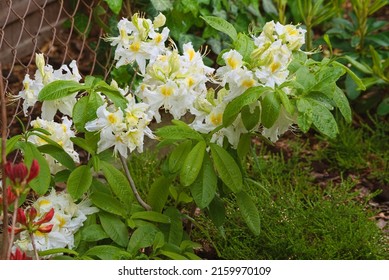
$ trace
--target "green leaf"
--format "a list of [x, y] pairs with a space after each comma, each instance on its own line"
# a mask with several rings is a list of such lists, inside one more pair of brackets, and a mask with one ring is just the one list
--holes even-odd
[[347, 122], [350, 123], [352, 120], [352, 112], [347, 98], [343, 92], [339, 87], [336, 87], [335, 89], [335, 93], [333, 97], [333, 99], [336, 105], [339, 109], [341, 113]]
[[201, 170], [197, 178], [194, 182], [190, 187], [191, 192], [192, 196], [198, 207], [202, 209], [206, 207], [210, 204], [214, 197], [216, 193], [217, 185], [217, 177], [213, 168], [213, 166], [209, 156], [206, 152], [205, 154]]
[[281, 89], [277, 89], [276, 92], [278, 95], [279, 99], [280, 99], [282, 104], [287, 112], [291, 115], [293, 115], [294, 111], [294, 108], [289, 98], [286, 93], [282, 90]]
[[111, 188], [113, 192], [126, 207], [131, 207], [132, 202], [134, 197], [131, 187], [127, 179], [124, 174], [112, 165], [104, 161], [100, 162], [101, 169]]
[[384, 116], [388, 114], [389, 112], [389, 98], [385, 98], [385, 100], [384, 98], [378, 106], [377, 109], [377, 114], [381, 116]]
[[[12, 151], [13, 151], [14, 148], [16, 144], [22, 137], [22, 135], [16, 135], [14, 136], [9, 139], [7, 139], [6, 144], [6, 155], [7, 155]], [[0, 141], [0, 143], [0, 149], [2, 146]], [[1, 141], [1, 137], [0, 139]]]
[[122, 109], [126, 109], [128, 101], [120, 92], [119, 90], [114, 87], [109, 85], [104, 81], [99, 81], [101, 82], [98, 82], [95, 88], [95, 91], [100, 92], [108, 97], [116, 106], [117, 107]]
[[91, 248], [83, 255], [90, 256], [95, 256], [103, 260], [115, 260], [121, 259], [122, 255], [126, 253], [123, 249], [110, 245], [99, 245]]
[[139, 219], [148, 221], [153, 222], [159, 223], [163, 223], [167, 224], [171, 222], [170, 217], [167, 216], [163, 214], [153, 211], [141, 211], [143, 212], [138, 212], [134, 213], [131, 217], [131, 219]]
[[239, 192], [242, 188], [242, 175], [239, 167], [232, 156], [225, 150], [216, 144], [211, 143], [210, 145], [214, 166], [217, 171], [219, 176], [223, 182], [231, 191], [235, 193]]
[[53, 248], [55, 249], [51, 249], [42, 251], [38, 251], [38, 255], [42, 257], [44, 256], [48, 256], [58, 254], [68, 254], [76, 256], [80, 255], [76, 251], [66, 248]]
[[84, 138], [77, 137], [73, 137], [69, 139], [74, 143], [74, 144], [83, 149], [89, 153], [93, 155], [95, 154], [94, 150], [93, 150]]
[[238, 33], [237, 38], [233, 43], [234, 49], [240, 53], [243, 57], [243, 60], [247, 62], [250, 61], [251, 57], [251, 54], [255, 47], [254, 42], [250, 37], [242, 33]]
[[244, 106], [249, 105], [257, 101], [258, 99], [261, 95], [269, 90], [269, 88], [260, 86], [256, 87], [253, 87], [248, 89], [241, 95], [231, 101], [226, 107], [224, 111], [223, 118], [223, 125], [226, 127], [230, 125], [236, 118], [241, 111]]
[[237, 149], [237, 153], [240, 160], [243, 161], [250, 150], [251, 144], [251, 135], [247, 133], [246, 134], [242, 134], [239, 141]]
[[65, 97], [72, 94], [86, 89], [87, 87], [74, 81], [70, 80], [58, 80], [50, 83], [45, 86], [40, 92], [38, 96], [38, 101], [56, 100], [57, 99]]
[[280, 112], [281, 106], [281, 104], [275, 93], [270, 93], [266, 94], [261, 102], [262, 106], [261, 117], [261, 121], [264, 127], [267, 128], [271, 128], [278, 118]]
[[197, 132], [188, 126], [176, 125], [171, 125], [169, 126], [165, 126], [161, 128], [157, 129], [155, 133], [157, 136], [163, 138], [161, 139], [181, 140], [192, 139], [200, 141], [204, 138]]
[[336, 122], [331, 112], [323, 105], [319, 102], [313, 102], [311, 103], [312, 107], [312, 122], [318, 131], [327, 136], [331, 138], [335, 138], [338, 132], [338, 127]]
[[116, 13], [114, 14], [119, 14], [120, 10], [121, 12], [122, 4], [123, 0], [104, 0], [108, 5], [112, 12]]
[[[349, 56], [344, 56], [344, 58], [348, 60], [353, 66], [357, 68], [357, 69], [365, 74], [369, 75], [373, 74], [373, 70], [367, 65], [359, 62], [353, 58]], [[348, 70], [346, 69], [345, 69], [346, 71]], [[335, 63], [337, 62], [332, 62]]]
[[298, 116], [297, 122], [300, 129], [305, 133], [308, 131], [311, 126], [313, 119], [313, 112], [312, 106], [308, 100], [302, 98], [297, 100], [297, 108], [299, 113]]
[[148, 194], [147, 199], [148, 204], [152, 207], [153, 211], [160, 212], [161, 212], [167, 200], [169, 193], [169, 187], [171, 183], [171, 179], [161, 176], [155, 180], [151, 186]]
[[24, 162], [29, 168], [34, 158], [38, 161], [40, 167], [38, 176], [32, 180], [29, 184], [34, 191], [41, 195], [45, 194], [50, 186], [51, 176], [49, 166], [46, 159], [42, 155], [35, 145], [29, 142], [18, 142], [18, 146], [23, 150], [24, 154]]
[[225, 20], [219, 17], [211, 16], [202, 16], [201, 18], [205, 20], [207, 24], [214, 28], [215, 29], [226, 34], [234, 41], [238, 40], [237, 39], [237, 32], [233, 25]]
[[73, 108], [73, 121], [78, 132], [85, 132], [85, 124], [88, 122], [93, 120], [97, 118], [96, 112], [98, 108], [104, 104], [102, 98], [96, 93], [92, 92], [92, 93], [79, 99]]
[[173, 4], [172, 1], [168, 0], [150, 0], [150, 1], [155, 9], [155, 10], [160, 11], [165, 11], [173, 8]]
[[128, 234], [127, 227], [123, 222], [118, 216], [107, 213], [101, 212], [99, 212], [98, 215], [100, 219], [101, 224], [104, 230], [113, 241], [120, 246], [126, 248], [128, 244], [129, 238]]
[[165, 233], [165, 237], [168, 243], [178, 246], [180, 245], [182, 240], [183, 234], [182, 216], [178, 209], [174, 207], [168, 207], [164, 212], [165, 215], [169, 216], [171, 220], [171, 224], [166, 224], [160, 225], [161, 229], [167, 229], [167, 232]]
[[241, 113], [241, 118], [243, 123], [245, 127], [248, 131], [252, 130], [253, 128], [257, 126], [260, 120], [260, 113], [261, 115], [260, 107], [256, 105], [252, 113], [249, 105], [247, 105], [243, 107]]
[[226, 217], [225, 212], [225, 208], [222, 200], [217, 196], [216, 195], [210, 204], [209, 203], [208, 210], [209, 210], [208, 213], [212, 221], [217, 228], [220, 228], [224, 224]]
[[139, 249], [149, 247], [153, 245], [156, 237], [157, 233], [160, 232], [155, 226], [149, 225], [145, 225], [136, 229], [131, 236], [127, 249], [131, 254], [135, 255], [136, 253]]
[[343, 68], [339, 67], [324, 67], [316, 76], [316, 80], [315, 84], [311, 89], [310, 91], [322, 91], [322, 89], [327, 87], [331, 84], [336, 82], [344, 73], [345, 75], [345, 71]]
[[90, 196], [91, 199], [93, 204], [99, 208], [109, 213], [117, 215], [122, 217], [126, 217], [127, 215], [126, 209], [124, 207], [120, 201], [119, 201], [111, 195], [110, 194], [98, 191], [94, 191]]
[[188, 186], [192, 184], [196, 179], [201, 169], [206, 148], [206, 144], [205, 141], [199, 141], [188, 154], [183, 164], [180, 174], [180, 181], [183, 186]]
[[258, 236], [260, 233], [260, 219], [258, 210], [254, 203], [248, 194], [244, 192], [240, 192], [236, 194], [237, 202], [240, 211], [244, 220], [254, 235]]
[[101, 225], [97, 224], [90, 224], [92, 225], [85, 226], [82, 228], [81, 233], [81, 239], [88, 242], [94, 242], [99, 241], [104, 239], [109, 238], [108, 234], [104, 231]]
[[171, 153], [168, 160], [169, 172], [174, 173], [179, 172], [182, 167], [187, 156], [192, 149], [192, 141], [188, 140], [183, 142], [176, 147]]
[[189, 260], [186, 257], [180, 254], [174, 252], [162, 250], [159, 251], [160, 254], [165, 256], [172, 260]]
[[49, 144], [46, 145], [38, 146], [38, 150], [42, 153], [48, 154], [51, 156], [64, 166], [71, 170], [75, 169], [76, 166], [73, 160], [68, 153], [67, 153], [61, 148], [60, 147]]
[[80, 198], [84, 193], [88, 191], [91, 185], [92, 181], [92, 174], [89, 166], [85, 165], [82, 165], [73, 170], [68, 179], [67, 184], [67, 188], [68, 192], [72, 197], [75, 200]]

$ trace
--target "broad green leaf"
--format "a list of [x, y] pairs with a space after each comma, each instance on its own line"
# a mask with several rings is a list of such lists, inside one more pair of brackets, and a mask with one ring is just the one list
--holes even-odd
[[38, 101], [56, 100], [57, 99], [65, 97], [72, 94], [86, 89], [87, 87], [74, 81], [70, 80], [58, 80], [50, 83], [43, 88], [40, 92], [38, 96]]
[[358, 87], [357, 90], [366, 90], [366, 87], [362, 81], [351, 69], [344, 65], [335, 61], [334, 60], [333, 64], [340, 67], [344, 69], [352, 79]]
[[234, 41], [238, 40], [237, 39], [237, 32], [233, 25], [225, 20], [219, 17], [211, 16], [204, 16], [200, 18], [203, 18], [206, 22], [206, 23], [215, 29], [226, 34]]
[[74, 143], [74, 144], [83, 149], [89, 153], [93, 155], [95, 154], [94, 150], [93, 150], [84, 138], [77, 137], [73, 137], [69, 139]]
[[209, 203], [208, 209], [209, 215], [212, 221], [217, 228], [220, 228], [224, 224], [226, 217], [225, 208], [222, 200], [217, 196], [216, 195], [210, 204]]
[[55, 249], [51, 249], [42, 251], [38, 251], [38, 255], [42, 257], [43, 256], [48, 256], [58, 254], [67, 254], [77, 256], [79, 255], [79, 253], [73, 250], [66, 248], [53, 248]]
[[296, 82], [302, 86], [303, 87], [303, 91], [304, 93], [308, 93], [310, 88], [312, 88], [315, 84], [316, 83], [315, 76], [310, 72], [308, 67], [304, 66], [302, 66], [296, 71], [295, 76], [296, 74]]
[[242, 33], [238, 33], [237, 38], [233, 43], [234, 49], [240, 53], [243, 57], [243, 60], [247, 62], [250, 61], [252, 51], [254, 50], [255, 44], [254, 46], [254, 41], [248, 36]]
[[120, 92], [119, 90], [114, 87], [109, 85], [104, 81], [100, 81], [96, 86], [94, 90], [100, 92], [108, 97], [116, 106], [117, 107], [122, 109], [126, 109], [128, 101], [127, 100]]
[[167, 200], [169, 193], [169, 187], [171, 184], [171, 179], [161, 176], [155, 180], [151, 186], [147, 197], [147, 201], [148, 203], [151, 207], [153, 211], [157, 212], [161, 212]]
[[191, 192], [192, 196], [198, 207], [202, 209], [208, 206], [213, 199], [216, 193], [217, 185], [217, 177], [213, 168], [213, 166], [209, 156], [206, 152], [205, 154], [201, 170], [197, 178], [194, 182], [190, 187]]
[[327, 136], [331, 138], [335, 138], [338, 132], [338, 127], [333, 115], [332, 114], [326, 107], [319, 102], [313, 102], [311, 103], [312, 107], [312, 122], [318, 131]]
[[126, 207], [130, 207], [132, 203], [134, 196], [130, 185], [127, 179], [124, 174], [111, 164], [104, 161], [100, 162], [101, 169], [111, 188], [113, 192]]
[[213, 162], [219, 176], [223, 182], [231, 191], [235, 193], [239, 192], [242, 188], [242, 175], [239, 167], [232, 156], [225, 150], [221, 147], [216, 144], [211, 143], [210, 145]]
[[65, 152], [62, 148], [53, 145], [47, 144], [48, 145], [43, 145], [38, 147], [38, 150], [42, 153], [48, 154], [51, 156], [64, 166], [71, 170], [75, 169], [76, 166], [73, 160], [69, 155], [69, 154]]
[[29, 142], [18, 142], [17, 144], [24, 153], [24, 162], [29, 168], [34, 158], [38, 161], [40, 167], [38, 176], [32, 180], [29, 184], [34, 191], [41, 195], [45, 194], [50, 186], [51, 176], [49, 166], [46, 159], [42, 155], [35, 145]]
[[236, 118], [241, 111], [244, 106], [252, 104], [257, 101], [260, 96], [264, 93], [270, 89], [266, 87], [262, 87], [258, 86], [259, 87], [253, 87], [248, 89], [241, 95], [231, 101], [226, 107], [224, 111], [223, 118], [223, 125], [226, 127], [230, 125]]
[[115, 246], [109, 245], [99, 245], [93, 247], [87, 251], [86, 251], [84, 255], [89, 256], [95, 256], [102, 260], [116, 260], [121, 259], [121, 258], [125, 252], [122, 248], [119, 248]]
[[240, 192], [236, 194], [237, 202], [240, 211], [244, 220], [254, 235], [258, 236], [260, 233], [260, 218], [258, 210], [254, 203], [248, 194], [244, 192]]
[[192, 184], [196, 179], [201, 169], [206, 148], [206, 143], [203, 141], [199, 141], [188, 154], [183, 164], [180, 174], [180, 181], [183, 186], [188, 186]]
[[278, 94], [279, 99], [280, 99], [282, 104], [287, 112], [291, 115], [293, 115], [294, 111], [294, 108], [289, 98], [285, 92], [281, 89], [280, 89], [275, 92]]
[[97, 224], [90, 224], [92, 225], [85, 226], [82, 228], [81, 233], [81, 239], [88, 242], [93, 242], [109, 238], [108, 234], [105, 232], [101, 225]]
[[156, 237], [157, 233], [160, 232], [155, 226], [151, 225], [145, 225], [136, 229], [131, 236], [127, 249], [131, 254], [135, 255], [136, 253], [139, 249], [149, 247], [153, 245]]
[[88, 191], [91, 185], [92, 181], [92, 174], [89, 166], [85, 165], [82, 165], [73, 170], [68, 179], [67, 184], [67, 188], [68, 192], [72, 197], [75, 200], [80, 198], [84, 193]]
[[259, 106], [255, 106], [255, 107], [253, 110], [253, 112], [251, 112], [252, 110], [249, 105], [247, 105], [243, 107], [241, 113], [241, 118], [244, 125], [247, 130], [250, 131], [255, 127], [257, 126], [260, 120], [260, 108]]
[[200, 141], [204, 138], [197, 132], [188, 126], [175, 125], [171, 125], [169, 126], [165, 126], [156, 130], [155, 134], [162, 139], [181, 140], [188, 139], [192, 139]]
[[160, 254], [165, 256], [172, 260], [187, 260], [189, 259], [184, 256], [178, 253], [173, 252], [164, 250], [160, 250], [159, 252]]
[[347, 122], [350, 123], [352, 120], [352, 112], [347, 98], [343, 92], [339, 87], [336, 87], [335, 89], [335, 93], [333, 97], [333, 99], [336, 105], [339, 109], [341, 113]]
[[98, 108], [104, 104], [102, 98], [96, 93], [92, 92], [92, 93], [79, 99], [73, 108], [73, 121], [78, 132], [85, 132], [85, 124], [88, 122], [93, 120], [97, 118], [96, 112]]
[[101, 224], [104, 230], [113, 241], [120, 246], [126, 248], [128, 244], [129, 238], [128, 234], [127, 227], [123, 222], [118, 216], [107, 213], [101, 212], [99, 212], [98, 215], [100, 219]]
[[173, 6], [173, 4], [171, 0], [150, 0], [150, 1], [155, 9], [155, 10], [160, 11], [165, 11], [171, 9]]
[[344, 73], [345, 75], [345, 71], [343, 68], [339, 67], [324, 67], [316, 76], [316, 81], [314, 86], [312, 87], [310, 91], [322, 91], [322, 89], [327, 87], [331, 84], [336, 82]]
[[123, 0], [104, 0], [108, 5], [112, 12], [116, 13], [114, 14], [119, 14], [120, 10], [121, 12], [122, 4]]
[[111, 195], [106, 193], [96, 191], [91, 194], [90, 197], [94, 205], [103, 210], [109, 213], [124, 217], [126, 217], [127, 213], [125, 208], [120, 201], [115, 198]]
[[300, 129], [305, 133], [308, 131], [312, 124], [313, 118], [312, 105], [306, 99], [300, 98], [302, 99], [298, 99], [296, 105], [297, 103], [298, 114], [297, 123]]
[[176, 147], [174, 149], [171, 153], [168, 160], [169, 170], [171, 173], [175, 173], [179, 171], [182, 167], [187, 156], [191, 150], [192, 148], [192, 142], [188, 140], [181, 143]]
[[158, 212], [150, 211], [140, 211], [142, 212], [137, 212], [131, 215], [131, 219], [139, 219], [148, 221], [152, 222], [161, 223], [167, 223], [167, 224], [171, 222], [170, 217], [167, 216]]
[[384, 98], [378, 106], [377, 109], [377, 114], [381, 116], [385, 116], [385, 115], [389, 114], [389, 98], [385, 98], [385, 100]]
[[251, 144], [251, 135], [247, 133], [246, 134], [242, 134], [239, 141], [237, 149], [237, 153], [240, 160], [243, 161], [250, 150]]
[[63, 169], [65, 170], [62, 170], [58, 172], [54, 175], [54, 179], [53, 177], [55, 183], [62, 182], [67, 182], [68, 179], [70, 175], [71, 171], [72, 170], [67, 169]]
[[367, 65], [359, 62], [353, 58], [349, 56], [344, 56], [344, 58], [348, 60], [352, 65], [360, 71], [368, 75], [369, 75], [373, 74], [373, 70]]
[[[16, 135], [12, 137], [11, 138], [6, 140], [6, 155], [7, 155], [12, 151], [14, 150], [16, 144], [22, 137], [22, 135]], [[0, 150], [2, 150], [2, 141], [0, 137]], [[0, 161], [1, 163], [1, 158]]]
[[165, 237], [168, 243], [178, 246], [182, 243], [183, 233], [182, 216], [178, 209], [174, 207], [168, 207], [164, 212], [165, 215], [169, 216], [171, 220], [171, 224], [164, 224], [160, 225], [161, 229], [165, 229]]
[[271, 128], [278, 118], [280, 112], [281, 106], [281, 104], [276, 94], [274, 93], [269, 93], [267, 94], [266, 94], [261, 102], [262, 107], [261, 114], [261, 121], [264, 127], [267, 128]]

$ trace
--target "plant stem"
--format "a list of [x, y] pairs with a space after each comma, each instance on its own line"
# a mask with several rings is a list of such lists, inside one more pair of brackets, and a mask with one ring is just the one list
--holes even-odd
[[6, 177], [5, 173], [6, 153], [7, 126], [7, 116], [5, 100], [5, 92], [3, 83], [2, 72], [2, 66], [0, 62], [0, 93], [1, 115], [1, 148], [1, 162], [2, 180], [3, 208], [2, 206], [3, 214], [3, 221], [2, 250], [2, 259], [7, 259], [8, 251], [8, 202], [6, 192]]
[[[17, 212], [19, 198], [17, 197], [14, 202], [14, 206], [12, 218], [11, 232], [8, 243], [8, 248], [6, 256], [6, 259], [10, 259], [10, 257], [12, 249], [14, 239], [15, 235], [14, 228], [16, 224]], [[7, 231], [8, 233], [8, 229], [7, 227]]]
[[128, 168], [126, 160], [122, 155], [119, 155], [120, 159], [124, 169], [126, 177], [130, 184], [132, 190], [135, 196], [135, 197], [139, 203], [146, 211], [150, 211], [152, 210], [151, 206], [146, 203], [140, 196], [138, 192], [134, 181]]
[[39, 260], [39, 257], [37, 249], [36, 250], [35, 239], [33, 233], [29, 233], [33, 249], [36, 261], [37, 260]]

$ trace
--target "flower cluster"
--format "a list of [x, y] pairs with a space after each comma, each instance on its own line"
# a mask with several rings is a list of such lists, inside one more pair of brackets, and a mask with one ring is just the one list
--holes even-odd
[[153, 21], [140, 17], [137, 13], [132, 16], [131, 21], [124, 18], [118, 22], [119, 36], [117, 37], [113, 37], [107, 38], [107, 41], [111, 41], [111, 46], [117, 46], [115, 54], [115, 60], [117, 60], [116, 68], [118, 67], [136, 62], [139, 67], [140, 72], [144, 75], [147, 60], [153, 61], [157, 56], [165, 50], [165, 42], [168, 38], [169, 30], [166, 26], [159, 34], [158, 29], [164, 25], [166, 20], [164, 15], [160, 14]]
[[[35, 73], [35, 80], [31, 79], [28, 73], [25, 77], [23, 83], [23, 90], [19, 92], [19, 97], [24, 99], [23, 108], [24, 113], [27, 117], [27, 111], [29, 107], [34, 106], [38, 99], [39, 93], [45, 85], [57, 80], [72, 80], [77, 82], [81, 80], [81, 74], [80, 76], [75, 60], [70, 63], [70, 68], [66, 65], [62, 65], [58, 70], [54, 70], [52, 66], [48, 64], [46, 66], [43, 54], [36, 54], [36, 63], [37, 69]], [[42, 105], [42, 118], [46, 120], [52, 120], [58, 110], [65, 115], [72, 116], [72, 111], [76, 101], [76, 93], [53, 101], [44, 101]]]
[[[62, 117], [62, 123], [59, 123], [38, 118], [30, 123], [34, 128], [38, 128], [47, 131], [48, 135], [40, 134], [32, 135], [28, 140], [38, 146], [47, 144], [47, 142], [44, 138], [48, 138], [63, 148], [66, 153], [75, 161], [73, 162], [79, 163], [79, 155], [74, 149], [73, 143], [70, 139], [71, 137], [75, 137], [75, 133], [72, 129], [72, 121], [66, 117]], [[63, 169], [63, 166], [52, 157], [49, 155], [45, 154], [45, 157], [49, 164], [50, 172], [54, 174]]]
[[[36, 247], [38, 251], [46, 250], [56, 248], [74, 248], [74, 235], [83, 224], [87, 217], [85, 217], [98, 211], [98, 209], [90, 206], [92, 204], [87, 198], [78, 204], [74, 203], [73, 200], [69, 194], [65, 192], [58, 193], [53, 189], [48, 196], [38, 198], [30, 209], [35, 209], [36, 213], [33, 220], [35, 224], [40, 223], [36, 221], [44, 221], [48, 220], [48, 213], [52, 213], [52, 216], [50, 220], [51, 229], [47, 232], [38, 230], [33, 233]], [[16, 247], [21, 249], [23, 251], [32, 251], [33, 247], [31, 241], [28, 231], [22, 231], [20, 234], [20, 238], [15, 243]]]
[[123, 157], [127, 158], [128, 149], [131, 152], [136, 149], [141, 153], [143, 150], [144, 137], [145, 135], [151, 138], [155, 138], [148, 126], [151, 120], [151, 116], [147, 114], [148, 109], [148, 105], [142, 102], [136, 103], [134, 96], [131, 95], [127, 96], [128, 104], [124, 111], [119, 108], [117, 108], [113, 105], [109, 106], [106, 103], [97, 109], [97, 119], [86, 123], [85, 127], [87, 131], [100, 131], [100, 139], [98, 143], [98, 148], [97, 152], [99, 153], [113, 146], [115, 155], [118, 151]]

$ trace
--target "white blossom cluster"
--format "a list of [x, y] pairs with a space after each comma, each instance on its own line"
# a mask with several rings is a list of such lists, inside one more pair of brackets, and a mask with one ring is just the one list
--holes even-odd
[[[54, 217], [47, 223], [53, 225], [52, 230], [48, 233], [42, 233], [37, 230], [34, 234], [34, 239], [37, 250], [42, 251], [57, 248], [68, 248], [70, 249], [74, 247], [74, 235], [82, 226], [88, 215], [98, 212], [97, 208], [91, 206], [91, 200], [86, 199], [77, 204], [73, 202], [73, 200], [69, 194], [63, 191], [58, 193], [53, 188], [48, 196], [40, 197], [34, 202], [33, 207], [38, 211], [37, 220], [44, 214], [54, 207]], [[33, 251], [31, 240], [28, 231], [24, 231], [20, 233], [20, 238], [15, 242], [15, 246], [19, 247], [21, 250], [29, 252]]]

